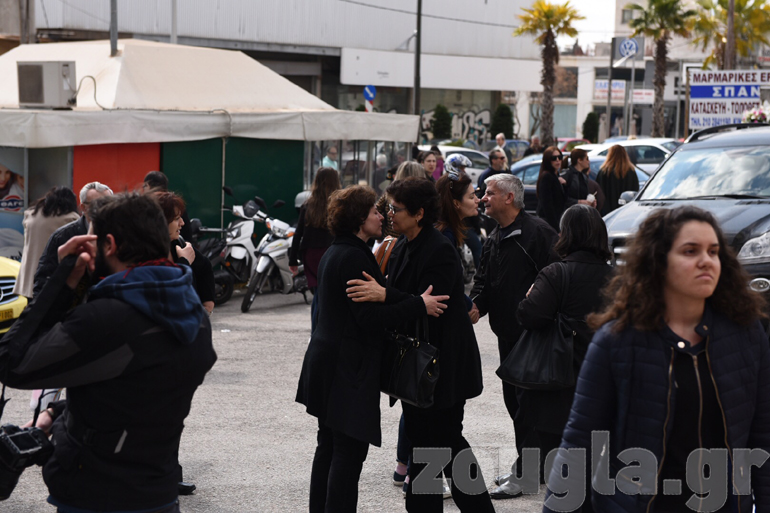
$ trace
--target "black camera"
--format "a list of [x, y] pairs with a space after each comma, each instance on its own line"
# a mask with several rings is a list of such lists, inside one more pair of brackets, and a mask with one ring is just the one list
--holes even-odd
[[36, 427], [24, 428], [8, 424], [0, 427], [0, 501], [9, 498], [14, 489], [23, 470], [35, 464], [42, 466], [49, 458], [53, 452], [54, 448], [47, 436], [42, 430]]

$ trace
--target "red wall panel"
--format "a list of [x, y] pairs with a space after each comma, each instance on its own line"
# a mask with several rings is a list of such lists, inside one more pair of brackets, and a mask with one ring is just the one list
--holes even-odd
[[94, 181], [102, 182], [112, 188], [116, 193], [134, 189], [140, 186], [146, 173], [153, 170], [160, 170], [160, 143], [133, 143], [129, 144], [114, 144], [75, 146], [73, 157], [73, 189], [78, 195], [81, 188], [87, 183]]

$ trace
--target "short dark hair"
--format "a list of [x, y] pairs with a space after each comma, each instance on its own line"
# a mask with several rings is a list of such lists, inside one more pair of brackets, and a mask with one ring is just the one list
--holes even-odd
[[175, 220], [177, 216], [181, 215], [185, 209], [185, 203], [181, 196], [171, 192], [158, 192], [154, 196], [160, 206], [166, 220], [167, 224]]
[[123, 193], [115, 195], [99, 197], [89, 206], [89, 214], [99, 248], [105, 243], [107, 234], [113, 234], [117, 247], [117, 259], [124, 263], [133, 264], [165, 258], [169, 256], [170, 240], [167, 222], [157, 201], [150, 196], [133, 193]]
[[555, 251], [562, 259], [577, 251], [582, 250], [590, 252], [603, 260], [610, 260], [611, 256], [606, 226], [601, 216], [596, 208], [582, 204], [576, 204], [567, 209], [562, 216], [560, 223], [560, 236], [554, 247]]
[[349, 234], [354, 234], [358, 232], [368, 216], [377, 199], [376, 194], [372, 188], [368, 186], [355, 185], [333, 192], [329, 200], [327, 223], [329, 231], [334, 235]]
[[62, 186], [58, 186], [52, 188], [46, 195], [35, 202], [32, 213], [36, 215], [42, 207], [44, 217], [58, 216], [62, 216], [73, 212], [77, 212], [77, 199], [74, 193], [70, 188]]
[[498, 157], [501, 156], [505, 156], [505, 153], [500, 149], [495, 149], [491, 150], [488, 156], [490, 164], [490, 166], [494, 157], [493, 154], [499, 154]]
[[166, 175], [159, 171], [150, 171], [144, 178], [144, 182], [152, 189], [157, 189], [163, 191], [167, 191], [169, 183], [168, 179]]
[[387, 189], [386, 192], [393, 200], [404, 205], [405, 207], [412, 216], [418, 214], [419, 210], [423, 209], [423, 218], [418, 222], [418, 226], [423, 227], [435, 224], [438, 219], [440, 210], [439, 203], [439, 195], [433, 182], [425, 178], [410, 177], [403, 180], [393, 182]]

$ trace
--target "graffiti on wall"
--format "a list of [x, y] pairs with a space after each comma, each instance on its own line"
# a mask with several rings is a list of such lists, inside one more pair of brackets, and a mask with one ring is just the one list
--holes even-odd
[[[480, 143], [489, 139], [489, 129], [491, 121], [491, 114], [490, 110], [486, 109], [479, 112], [470, 111], [466, 111], [460, 114], [456, 113], [452, 113], [452, 140], [458, 139], [471, 140]], [[431, 121], [435, 112], [431, 110], [422, 114], [421, 121], [421, 135], [424, 141], [428, 141], [434, 139], [431, 129]]]

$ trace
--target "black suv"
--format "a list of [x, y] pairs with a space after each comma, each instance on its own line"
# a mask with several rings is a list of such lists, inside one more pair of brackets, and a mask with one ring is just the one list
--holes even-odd
[[684, 204], [694, 205], [712, 212], [720, 223], [727, 239], [749, 273], [755, 277], [751, 285], [756, 290], [768, 290], [770, 282], [758, 278], [770, 278], [770, 127], [740, 127], [735, 128], [747, 128], [723, 133], [714, 133], [709, 129], [695, 134], [664, 161], [635, 198], [605, 217], [615, 263], [622, 263], [626, 239], [635, 232], [640, 223], [656, 208], [671, 208]]

